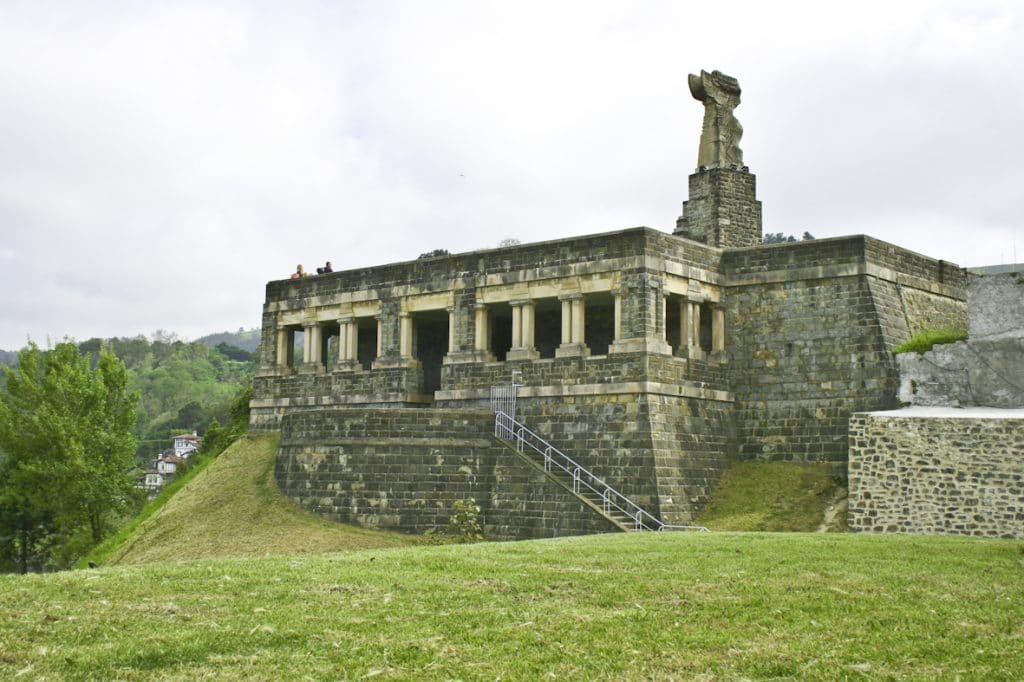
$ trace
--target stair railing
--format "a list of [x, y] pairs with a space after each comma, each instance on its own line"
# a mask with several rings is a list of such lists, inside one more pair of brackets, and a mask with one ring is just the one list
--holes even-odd
[[495, 437], [512, 443], [518, 452], [524, 452], [527, 447], [543, 457], [543, 470], [550, 473], [554, 467], [571, 476], [573, 493], [580, 494], [583, 488], [592, 491], [601, 501], [602, 511], [609, 516], [614, 509], [632, 519], [634, 530], [641, 531], [690, 530], [708, 532], [707, 528], [701, 526], [675, 525], [665, 524], [608, 484], [511, 416], [501, 411], [495, 410]]

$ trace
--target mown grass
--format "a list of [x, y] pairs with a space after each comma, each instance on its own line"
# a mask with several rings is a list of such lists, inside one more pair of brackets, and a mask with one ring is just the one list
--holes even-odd
[[408, 545], [424, 542], [420, 537], [365, 529], [331, 522], [299, 508], [281, 495], [274, 480], [274, 459], [278, 435], [244, 436], [177, 488], [175, 493], [121, 538], [119, 543], [105, 548], [101, 565], [141, 563], [173, 560], [250, 557], [277, 554], [300, 554]]
[[[714, 530], [753, 531], [814, 531], [823, 525], [827, 508], [845, 496], [845, 487], [829, 466], [803, 463], [746, 461], [731, 463], [724, 472], [715, 489], [707, 506], [695, 521]], [[845, 524], [841, 518], [830, 530], [844, 530]]]
[[924, 353], [932, 349], [934, 345], [946, 344], [964, 340], [968, 337], [967, 331], [962, 329], [948, 328], [944, 329], [924, 330], [913, 335], [906, 341], [893, 347], [893, 352], [897, 354], [911, 352]]
[[181, 489], [191, 481], [217, 457], [215, 456], [199, 456], [198, 460], [186, 471], [179, 475], [159, 492], [156, 497], [148, 501], [136, 515], [118, 528], [116, 532], [98, 545], [76, 563], [76, 568], [86, 568], [90, 562], [100, 564], [108, 562], [113, 554], [119, 550], [136, 532], [140, 525], [148, 519], [162, 510], [169, 500]]
[[402, 548], [314, 556], [151, 564], [55, 574], [0, 577], [0, 678], [265, 679], [539, 679], [1020, 679], [1024, 674], [1024, 550], [1020, 542], [940, 537], [846, 534], [728, 534], [663, 533], [609, 535], [514, 543]]

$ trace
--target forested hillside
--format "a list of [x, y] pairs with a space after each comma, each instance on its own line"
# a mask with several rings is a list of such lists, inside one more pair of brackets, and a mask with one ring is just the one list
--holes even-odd
[[138, 458], [143, 461], [170, 445], [170, 438], [177, 433], [195, 431], [202, 435], [214, 419], [223, 425], [227, 420], [230, 403], [237, 394], [249, 385], [253, 373], [254, 353], [220, 342], [220, 346], [212, 347], [200, 341], [161, 340], [151, 341], [142, 335], [133, 338], [91, 339], [78, 345], [81, 350], [96, 354], [104, 343], [128, 368], [129, 388], [139, 393], [135, 433], [139, 441]]
[[209, 346], [216, 347], [223, 345], [233, 346], [251, 352], [255, 352], [259, 345], [261, 336], [261, 332], [259, 328], [247, 330], [243, 328], [239, 328], [237, 332], [225, 332], [210, 334], [196, 339], [196, 343], [202, 343]]

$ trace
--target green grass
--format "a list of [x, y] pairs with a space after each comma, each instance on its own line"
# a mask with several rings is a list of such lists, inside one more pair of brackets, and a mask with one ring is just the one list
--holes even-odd
[[41, 679], [471, 679], [1021, 679], [1024, 675], [1024, 547], [1021, 542], [903, 535], [819, 534], [650, 533], [618, 534], [530, 542], [400, 548], [312, 556], [149, 564], [45, 575], [0, 576], [0, 678]]
[[912, 335], [910, 339], [894, 347], [893, 352], [897, 354], [911, 352], [924, 353], [932, 349], [936, 345], [952, 343], [966, 339], [968, 335], [965, 330], [949, 328], [934, 330], [925, 330]]
[[420, 537], [370, 530], [331, 522], [301, 509], [281, 495], [274, 480], [273, 471], [278, 435], [244, 436], [206, 465], [190, 471], [186, 479], [172, 483], [174, 489], [161, 495], [141, 519], [96, 552], [94, 560], [103, 565], [196, 559], [253, 557], [277, 554], [302, 554], [416, 544], [424, 541]]
[[[836, 504], [845, 504], [845, 488], [828, 465], [781, 462], [748, 461], [731, 463], [722, 476], [706, 508], [695, 521], [714, 530], [753, 531], [816, 531], [824, 524], [827, 509]], [[840, 519], [829, 526], [828, 530], [845, 530], [843, 515], [839, 514]]]
[[86, 568], [90, 561], [99, 564], [108, 562], [113, 554], [119, 550], [136, 532], [140, 525], [148, 519], [162, 510], [167, 503], [176, 493], [193, 479], [214, 460], [216, 456], [201, 456], [190, 469], [178, 476], [162, 489], [160, 493], [153, 499], [148, 501], [137, 514], [118, 528], [116, 532], [94, 548], [85, 556], [77, 562], [76, 568]]

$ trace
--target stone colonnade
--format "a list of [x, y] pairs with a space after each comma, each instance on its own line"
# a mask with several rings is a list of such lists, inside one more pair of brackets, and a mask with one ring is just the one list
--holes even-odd
[[[537, 346], [537, 304], [541, 299], [558, 312], [560, 324], [559, 344], [554, 348], [553, 357], [584, 357], [591, 354], [587, 330], [588, 299], [596, 294], [611, 299], [610, 353], [644, 350], [702, 359], [709, 352], [725, 351], [725, 314], [719, 298], [672, 295], [662, 287], [658, 287], [661, 302], [651, 320], [646, 320], [643, 310], [652, 310], [637, 292], [621, 287], [595, 292], [576, 292], [538, 298], [511, 298], [505, 301], [473, 300], [463, 315], [455, 304], [414, 307], [406, 299], [364, 302], [359, 309], [325, 319], [323, 314], [330, 306], [300, 311], [302, 321], [291, 321], [288, 314], [278, 314], [274, 355], [266, 359], [280, 370], [291, 370], [295, 353], [295, 331], [303, 331], [301, 369], [309, 371], [352, 371], [365, 368], [368, 357], [372, 367], [409, 367], [417, 365], [417, 314], [444, 313], [447, 317], [447, 345], [444, 351], [444, 364], [495, 361], [496, 333], [491, 316], [496, 304], [507, 305], [511, 313], [510, 338], [503, 339], [505, 361], [537, 360], [543, 356]], [[678, 337], [671, 331], [675, 345], [669, 346], [669, 305], [678, 305]], [[329, 339], [336, 339], [337, 360], [327, 368]], [[361, 328], [364, 340], [376, 337], [373, 349], [360, 347]], [[710, 324], [710, 344], [702, 343], [701, 328]], [[701, 317], [710, 314], [710, 323]], [[651, 304], [658, 299], [649, 295]], [[459, 343], [464, 337], [470, 343]]]

